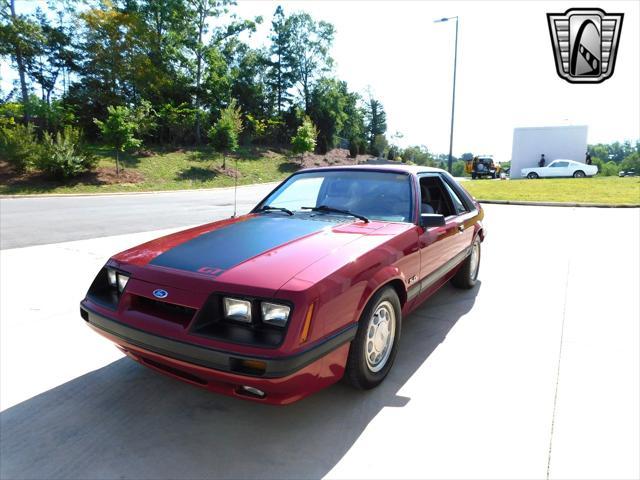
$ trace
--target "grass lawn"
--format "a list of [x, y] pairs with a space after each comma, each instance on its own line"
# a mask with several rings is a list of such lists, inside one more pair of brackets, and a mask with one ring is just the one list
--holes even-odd
[[640, 205], [640, 177], [629, 177], [625, 178], [613, 177], [596, 177], [580, 179], [571, 178], [555, 179], [540, 179], [532, 180], [524, 179], [500, 181], [486, 180], [478, 180], [463, 182], [464, 187], [479, 200], [539, 201], [558, 202], [625, 204]]
[[[158, 151], [152, 156], [127, 156], [120, 162], [124, 169], [121, 178], [115, 182], [113, 169], [115, 165], [114, 156], [109, 150], [95, 146], [92, 151], [100, 159], [96, 171], [66, 182], [48, 180], [39, 176], [29, 176], [19, 180], [0, 184], [0, 194], [69, 193], [117, 192], [189, 189], [234, 186], [234, 179], [231, 172], [224, 173], [215, 169], [222, 166], [222, 156], [208, 148], [167, 151]], [[253, 184], [280, 180], [298, 168], [294, 161], [284, 154], [262, 148], [242, 148], [236, 153], [239, 175], [238, 184]], [[227, 157], [226, 169], [235, 169], [235, 158]]]

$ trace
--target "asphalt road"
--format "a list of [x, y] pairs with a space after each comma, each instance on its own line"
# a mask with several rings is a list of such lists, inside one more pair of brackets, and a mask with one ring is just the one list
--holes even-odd
[[[165, 377], [132, 362], [84, 325], [78, 314], [78, 303], [97, 270], [111, 254], [166, 232], [147, 232], [0, 251], [0, 478], [497, 478], [640, 478], [640, 341], [638, 292], [640, 288], [640, 217], [637, 209], [552, 208], [487, 205], [486, 210], [487, 239], [483, 245], [479, 285], [467, 292], [447, 286], [404, 321], [400, 350], [390, 375], [378, 389], [360, 393], [340, 383], [289, 407], [272, 407], [213, 394]], [[198, 212], [186, 213], [185, 223], [199, 223]], [[620, 255], [608, 255], [613, 245]]]
[[[93, 238], [205, 223], [229, 216], [233, 213], [233, 188], [130, 195], [67, 196], [24, 198], [0, 198], [0, 248], [5, 249]], [[275, 183], [239, 187], [237, 194], [237, 208], [239, 213], [245, 213], [274, 188]]]

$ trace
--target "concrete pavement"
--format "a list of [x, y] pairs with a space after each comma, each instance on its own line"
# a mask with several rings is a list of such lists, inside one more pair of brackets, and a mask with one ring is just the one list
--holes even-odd
[[[46, 244], [162, 229], [194, 224], [201, 224], [229, 216], [233, 213], [233, 188], [125, 195], [74, 196], [7, 198], [0, 199], [0, 247], [4, 249]], [[274, 183], [238, 187], [237, 203], [238, 213], [246, 213], [275, 187]]]
[[0, 356], [0, 456], [1, 478], [546, 478], [638, 478], [640, 474], [640, 397], [639, 264], [640, 218], [638, 210], [552, 208], [487, 205], [488, 238], [483, 246], [479, 285], [470, 292], [446, 287], [405, 321], [400, 351], [392, 372], [380, 388], [362, 393], [340, 384], [287, 408], [270, 407], [213, 394], [159, 375], [124, 358], [102, 338], [89, 331], [79, 317], [77, 305], [98, 268], [114, 252], [158, 235], [152, 232], [0, 251]]

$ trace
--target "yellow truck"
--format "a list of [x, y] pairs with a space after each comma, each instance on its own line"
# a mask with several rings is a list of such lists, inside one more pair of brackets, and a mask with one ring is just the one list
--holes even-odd
[[495, 161], [492, 156], [485, 155], [487, 156], [476, 156], [472, 159], [465, 162], [465, 172], [471, 175], [472, 179], [475, 179], [484, 177], [499, 178], [501, 169], [499, 162]]

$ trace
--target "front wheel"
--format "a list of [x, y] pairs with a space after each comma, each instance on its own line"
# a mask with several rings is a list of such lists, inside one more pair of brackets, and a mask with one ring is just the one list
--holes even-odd
[[584, 172], [580, 170], [574, 172], [573, 177], [576, 178], [584, 178], [586, 176]]
[[538, 174], [534, 172], [530, 172], [527, 176], [528, 179], [535, 179], [539, 178]]
[[455, 287], [463, 289], [470, 289], [476, 284], [479, 270], [481, 251], [481, 245], [480, 240], [476, 238], [471, 247], [471, 251], [455, 275], [452, 277], [451, 282]]
[[360, 319], [357, 334], [351, 345], [349, 353], [345, 375], [346, 380], [355, 387], [361, 389], [372, 389], [381, 383], [387, 375], [391, 368], [397, 351], [401, 330], [401, 305], [396, 291], [391, 287], [385, 287], [375, 294], [366, 306]]

